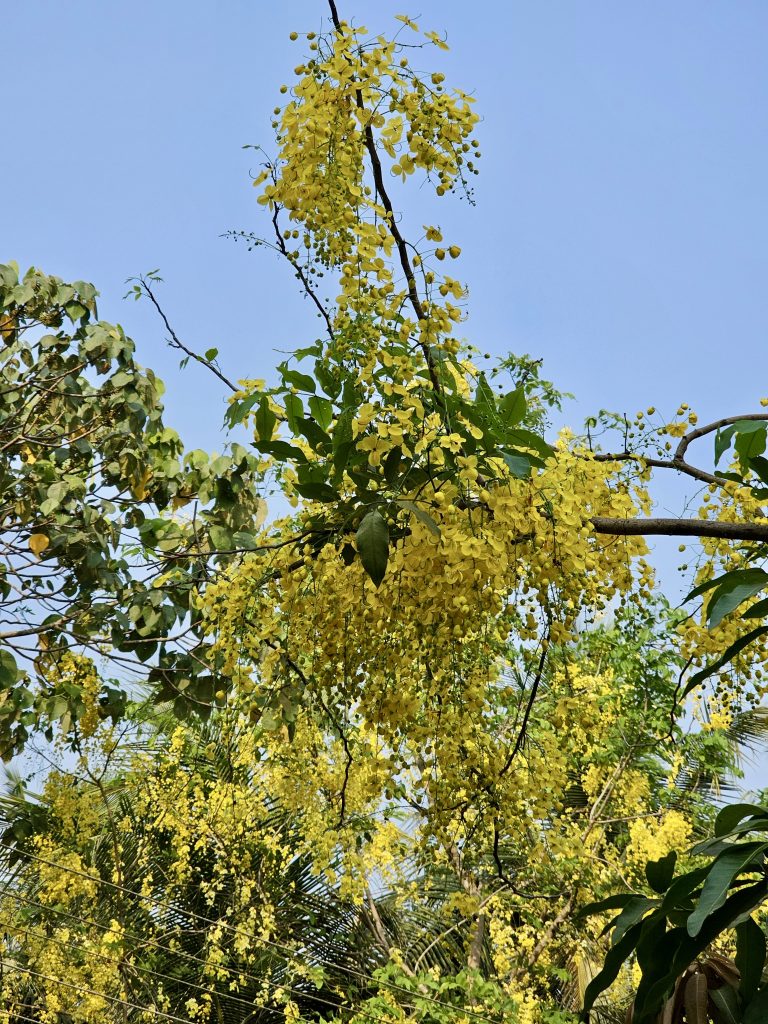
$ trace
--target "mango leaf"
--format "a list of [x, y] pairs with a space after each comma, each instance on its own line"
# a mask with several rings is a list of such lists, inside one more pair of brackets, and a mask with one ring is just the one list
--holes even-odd
[[669, 854], [657, 860], [648, 862], [646, 865], [645, 872], [648, 883], [655, 892], [660, 893], [665, 893], [669, 887], [672, 881], [677, 858], [677, 852], [673, 850]]
[[598, 996], [614, 982], [623, 964], [633, 951], [640, 936], [643, 923], [638, 923], [629, 929], [619, 942], [612, 946], [605, 958], [602, 969], [592, 980], [587, 987], [584, 996], [584, 1002], [582, 1014], [586, 1017]]
[[[739, 1024], [742, 1018], [737, 994], [731, 986], [727, 984], [709, 992], [709, 997], [718, 1012], [718, 1024]], [[708, 1018], [706, 1014], [700, 1019], [706, 1023]]]
[[645, 917], [648, 911], [658, 906], [660, 901], [642, 896], [635, 896], [632, 901], [627, 904], [621, 912], [610, 924], [605, 930], [612, 929], [611, 944], [615, 945], [621, 940], [628, 930]]
[[721, 622], [723, 618], [749, 597], [763, 589], [768, 585], [768, 574], [760, 569], [741, 569], [727, 573], [711, 597], [707, 609], [707, 618], [709, 627], [714, 628]]
[[764, 1024], [768, 1017], [768, 984], [762, 987], [746, 1008], [743, 1018], [743, 1024]]
[[735, 963], [740, 973], [740, 983], [739, 990], [744, 1003], [748, 1004], [754, 997], [761, 979], [766, 957], [766, 939], [763, 930], [751, 916], [736, 926], [736, 939], [737, 949], [735, 959]]
[[741, 616], [743, 619], [762, 618], [768, 616], [768, 598], [764, 598], [754, 604], [745, 610]]
[[706, 879], [696, 908], [688, 918], [687, 927], [688, 934], [693, 938], [698, 935], [707, 917], [724, 905], [733, 881], [742, 871], [749, 869], [760, 870], [768, 843], [744, 843], [720, 854], [713, 864]]
[[389, 551], [389, 530], [386, 522], [378, 510], [369, 511], [359, 525], [356, 535], [357, 549], [364, 568], [376, 587], [380, 585], [386, 573]]
[[624, 907], [634, 899], [636, 894], [628, 893], [621, 893], [612, 895], [601, 900], [587, 904], [576, 913], [575, 918], [577, 919], [582, 917], [591, 916], [602, 913], [606, 910], [616, 909]]
[[681, 696], [684, 697], [703, 681], [726, 665], [747, 646], [760, 636], [768, 633], [768, 626], [760, 626], [741, 637], [727, 648], [725, 652], [716, 660], [693, 675], [687, 684]]
[[715, 819], [714, 828], [715, 836], [722, 837], [730, 833], [746, 818], [757, 818], [768, 819], [768, 808], [745, 802], [741, 803], [728, 805], [720, 810]]

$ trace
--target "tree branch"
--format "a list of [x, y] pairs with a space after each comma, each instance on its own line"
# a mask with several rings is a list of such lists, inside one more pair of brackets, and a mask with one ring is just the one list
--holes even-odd
[[141, 276], [138, 280], [143, 290], [158, 312], [169, 334], [169, 344], [183, 352], [208, 369], [226, 385], [233, 393], [241, 390], [231, 381], [209, 360], [192, 350], [182, 343], [171, 326], [165, 313], [161, 307], [145, 277]]
[[636, 461], [655, 468], [673, 469], [704, 483], [721, 485], [725, 482], [723, 478], [693, 466], [685, 457], [689, 446], [694, 441], [713, 432], [741, 421], [755, 421], [768, 420], [768, 413], [748, 413], [748, 414], [726, 417], [701, 426], [689, 432], [682, 437], [671, 459], [662, 459], [647, 457], [627, 451], [616, 453], [602, 453], [594, 456], [596, 461]]
[[[406, 243], [396, 223], [394, 208], [385, 186], [381, 163], [370, 123], [366, 123], [363, 128], [365, 147], [370, 159], [376, 192], [386, 213], [387, 225], [397, 248], [400, 264], [406, 279], [408, 297], [418, 321], [425, 322], [427, 317], [416, 287], [415, 274], [411, 264]], [[419, 339], [418, 344], [424, 356], [432, 386], [438, 396], [442, 396], [442, 389], [434, 357], [428, 344]], [[329, 0], [333, 24], [337, 32], [341, 32], [341, 24], [334, 0]], [[361, 89], [357, 89], [355, 94], [357, 110], [366, 111]]]
[[739, 540], [757, 542], [768, 542], [768, 524], [748, 523], [736, 523], [697, 519], [651, 518], [626, 519], [610, 517], [595, 517], [590, 520], [597, 533], [619, 536], [644, 536], [653, 535], [672, 536], [709, 537], [726, 540]]

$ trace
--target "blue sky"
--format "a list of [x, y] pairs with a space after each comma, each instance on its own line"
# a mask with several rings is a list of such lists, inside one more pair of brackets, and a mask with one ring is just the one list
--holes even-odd
[[[491, 352], [526, 351], [544, 358], [547, 373], [579, 399], [567, 414], [574, 423], [601, 406], [631, 412], [651, 404], [670, 413], [685, 399], [705, 417], [748, 410], [768, 388], [764, 367], [768, 321], [768, 67], [764, 59], [768, 6], [761, 2], [529, 0], [504, 4], [419, 0], [420, 24], [447, 31], [452, 52], [428, 60], [477, 97], [483, 155], [475, 208], [442, 199], [437, 216], [464, 253], [461, 270], [471, 289], [467, 336]], [[202, 372], [186, 372], [178, 383], [175, 360], [148, 309], [121, 301], [126, 277], [159, 265], [166, 279], [162, 297], [179, 332], [195, 347], [218, 346], [230, 376], [263, 376], [275, 362], [274, 348], [291, 348], [315, 334], [314, 320], [280, 263], [220, 237], [229, 228], [258, 229], [264, 218], [248, 179], [257, 157], [243, 143], [270, 143], [269, 114], [301, 53], [288, 32], [318, 28], [325, 13], [324, 0], [297, 0], [282, 4], [177, 0], [123, 2], [27, 0], [4, 11], [5, 144], [0, 148], [0, 178], [4, 195], [0, 255], [71, 278], [92, 279], [102, 291], [101, 315], [121, 322], [137, 340], [142, 359], [168, 378], [171, 416], [192, 445], [215, 445], [223, 397]], [[340, 6], [372, 30], [390, 28], [402, 4], [356, 2]], [[419, 223], [423, 194], [413, 191], [409, 201]]]
[[[418, 16], [421, 26], [447, 31], [451, 52], [424, 60], [477, 97], [483, 157], [475, 207], [442, 200], [435, 215], [449, 238], [463, 247], [462, 276], [470, 283], [469, 339], [490, 352], [521, 351], [543, 358], [547, 375], [578, 397], [565, 414], [574, 425], [602, 406], [631, 413], [652, 404], [672, 417], [679, 401], [688, 401], [704, 419], [749, 411], [768, 390], [766, 366], [768, 315], [768, 63], [768, 5], [758, 0], [642, 0], [513, 0], [507, 3], [421, 0], [417, 6], [340, 0], [342, 15], [387, 32], [396, 12]], [[186, 0], [72, 0], [25, 0], [4, 9], [3, 83], [5, 126], [0, 165], [3, 201], [0, 255], [69, 278], [89, 278], [102, 290], [101, 315], [121, 322], [137, 341], [141, 360], [167, 379], [169, 418], [191, 446], [217, 447], [224, 396], [213, 379], [191, 367], [182, 376], [148, 307], [122, 301], [126, 277], [159, 266], [166, 280], [160, 297], [180, 335], [195, 348], [219, 347], [223, 369], [232, 377], [269, 375], [277, 349], [291, 349], [315, 337], [315, 321], [285, 269], [270, 256], [220, 237], [230, 227], [261, 231], [265, 219], [248, 178], [257, 161], [245, 143], [270, 144], [270, 112], [301, 53], [288, 32], [319, 29], [326, 14], [323, 0], [282, 3]], [[415, 224], [427, 222], [428, 202], [415, 190], [409, 197]], [[678, 501], [673, 487], [662, 488], [662, 509]]]

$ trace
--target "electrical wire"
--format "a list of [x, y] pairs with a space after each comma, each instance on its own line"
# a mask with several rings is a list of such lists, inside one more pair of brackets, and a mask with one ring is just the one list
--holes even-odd
[[145, 1006], [105, 994], [85, 986], [77, 985], [60, 978], [42, 973], [21, 965], [10, 963], [0, 959], [0, 967], [13, 971], [18, 971], [39, 979], [51, 982], [66, 988], [103, 999], [109, 1002], [145, 1013], [149, 1012], [157, 1017], [174, 1022], [174, 1024], [195, 1024], [191, 1021], [165, 1012], [152, 1007]]
[[[69, 866], [63, 865], [23, 850], [22, 856], [122, 892], [154, 906], [178, 913], [180, 909], [165, 901], [145, 895], [122, 885], [99, 878]], [[297, 954], [291, 947], [256, 935], [236, 926], [204, 916], [190, 910], [185, 910], [186, 915], [191, 918], [223, 929], [232, 933], [288, 954], [291, 959], [297, 959]], [[388, 988], [412, 997], [413, 992], [395, 983], [375, 979], [363, 972], [316, 957], [318, 963], [362, 980], [370, 984]], [[467, 1008], [459, 1008], [433, 996], [419, 995], [419, 999], [437, 1005], [461, 1015], [471, 1017], [486, 1024], [499, 1024], [491, 1018]], [[21, 852], [6, 844], [0, 843], [0, 848], [17, 853]]]
[[[257, 1008], [283, 1016], [281, 1011], [274, 1007], [237, 996], [232, 993], [216, 990], [132, 963], [117, 958], [94, 950], [86, 950], [84, 946], [5, 922], [0, 921], [0, 927], [10, 927], [14, 933], [19, 932], [25, 935], [43, 939], [64, 948], [80, 950], [105, 961], [153, 976], [160, 979], [185, 986], [214, 997], [229, 999], [252, 1009]], [[270, 987], [321, 1003], [337, 1011], [343, 1011], [366, 1018], [378, 1024], [387, 1024], [386, 1019], [352, 1007], [346, 1007], [323, 998], [265, 978], [260, 978], [237, 969], [216, 965], [218, 971], [223, 969], [230, 973], [249, 978], [259, 984], [264, 984]], [[158, 943], [148, 941], [144, 944], [161, 949], [173, 955], [183, 952], [171, 949]], [[198, 963], [205, 964], [205, 961], [190, 954], [183, 954]], [[96, 925], [116, 934], [120, 934], [118, 930]], [[411, 1010], [416, 1007], [408, 1006]], [[80, 918], [84, 922], [88, 920]]]

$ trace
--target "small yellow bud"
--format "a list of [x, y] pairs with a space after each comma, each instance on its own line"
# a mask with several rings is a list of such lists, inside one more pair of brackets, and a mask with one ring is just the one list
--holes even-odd
[[296, 41], [298, 38], [298, 33], [294, 31], [292, 32], [291, 32], [289, 37], [291, 41]]
[[461, 252], [461, 247], [454, 245], [450, 246], [448, 251], [451, 257], [454, 259], [458, 258]]
[[444, 260], [446, 255], [446, 251], [441, 248], [437, 248], [434, 253], [435, 257], [439, 260]]

